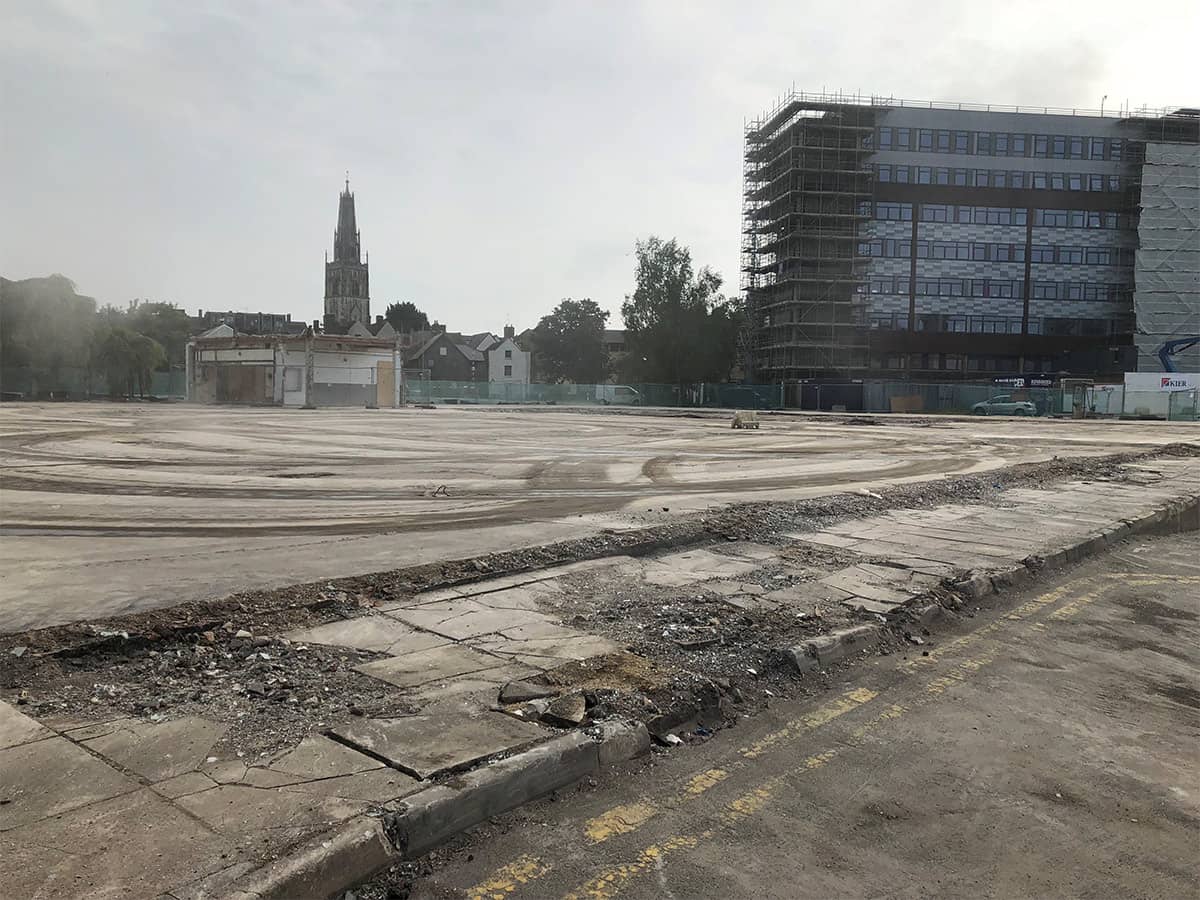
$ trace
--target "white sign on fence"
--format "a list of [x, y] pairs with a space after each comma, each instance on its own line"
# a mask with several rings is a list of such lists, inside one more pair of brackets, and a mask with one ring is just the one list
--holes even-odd
[[1168, 392], [1200, 388], [1200, 374], [1192, 373], [1125, 373], [1124, 382], [1127, 391], [1151, 392], [1156, 391]]

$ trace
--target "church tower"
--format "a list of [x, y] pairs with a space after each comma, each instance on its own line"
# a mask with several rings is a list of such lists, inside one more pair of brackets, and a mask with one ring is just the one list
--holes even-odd
[[334, 235], [334, 257], [331, 262], [326, 254], [325, 273], [324, 318], [326, 331], [343, 334], [355, 321], [365, 325], [370, 324], [368, 264], [361, 259], [360, 237], [356, 223], [354, 195], [350, 191], [347, 177], [344, 191], [340, 194], [337, 226]]

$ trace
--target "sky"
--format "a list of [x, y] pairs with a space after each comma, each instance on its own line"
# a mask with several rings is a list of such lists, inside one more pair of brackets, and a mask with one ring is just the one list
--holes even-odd
[[395, 2], [274, 0], [0, 0], [0, 274], [14, 279], [62, 272], [102, 303], [124, 306], [133, 298], [175, 302], [183, 308], [283, 312], [309, 322], [323, 315], [323, 259], [331, 251], [338, 196], [348, 169], [364, 248], [370, 256], [372, 314], [382, 314], [388, 302], [410, 300], [452, 329], [470, 332], [530, 327], [562, 299], [590, 297], [614, 315], [633, 286], [635, 241], [651, 235], [676, 238], [725, 279], [725, 293], [737, 293], [743, 127], [791, 88], [926, 99], [1095, 108], [1101, 105], [1200, 106], [1195, 52], [1200, 38], [1200, 5], [1193, 2], [902, 2], [527, 0]]

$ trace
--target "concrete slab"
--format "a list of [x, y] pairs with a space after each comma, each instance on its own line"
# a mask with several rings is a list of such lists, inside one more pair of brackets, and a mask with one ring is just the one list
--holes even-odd
[[412, 626], [385, 615], [367, 615], [362, 617], [289, 632], [283, 636], [295, 643], [311, 643], [347, 647], [395, 655], [415, 652], [447, 643], [447, 639], [430, 633], [417, 631]]
[[480, 598], [435, 602], [416, 607], [393, 610], [388, 614], [410, 625], [458, 640], [495, 632], [508, 627], [535, 622], [549, 621], [549, 617], [532, 610], [517, 608], [495, 608], [485, 603]]
[[15, 898], [85, 897], [89, 900], [132, 900], [157, 897], [179, 884], [208, 875], [214, 868], [226, 866], [236, 853], [233, 843], [209, 830], [146, 788], [67, 812], [0, 836], [0, 897]]
[[587, 659], [615, 652], [620, 649], [618, 645], [600, 636], [581, 632], [554, 623], [539, 623], [504, 630], [497, 634], [476, 639], [468, 643], [485, 652], [512, 659], [540, 668], [550, 667], [559, 662]]
[[819, 583], [841, 590], [852, 596], [890, 605], [902, 604], [911, 599], [913, 595], [905, 591], [866, 581], [851, 570], [844, 570], [820, 579]]
[[377, 769], [356, 774], [295, 783], [281, 787], [284, 792], [295, 792], [323, 797], [333, 797], [376, 804], [383, 804], [403, 797], [427, 786], [422, 782], [393, 768], [382, 765]]
[[403, 771], [425, 780], [448, 770], [464, 767], [494, 754], [524, 747], [546, 737], [547, 733], [535, 726], [499, 713], [458, 708], [432, 715], [422, 715], [391, 719], [360, 719], [336, 727], [333, 731], [341, 739], [368, 750]]
[[789, 534], [785, 536], [794, 541], [842, 549], [853, 549], [860, 541], [856, 538], [826, 531], [819, 532]]
[[309, 780], [356, 774], [381, 767], [383, 763], [319, 734], [309, 734], [296, 747], [271, 761], [265, 767], [275, 771]]
[[16, 746], [52, 737], [54, 733], [31, 718], [18, 711], [15, 707], [0, 700], [0, 749]]
[[460, 676], [447, 680], [430, 682], [411, 689], [409, 695], [414, 701], [425, 704], [434, 704], [447, 700], [471, 699], [477, 708], [488, 708], [493, 704], [499, 688], [509, 681], [533, 677], [552, 667], [545, 664], [538, 666], [529, 665], [522, 661], [513, 660], [494, 668]]
[[216, 781], [197, 771], [191, 771], [155, 784], [151, 787], [155, 792], [168, 799], [172, 799], [211, 788], [216, 786]]
[[0, 801], [0, 833], [41, 819], [59, 815], [70, 810], [137, 790], [140, 784], [60, 736], [0, 750]]
[[400, 657], [378, 660], [355, 667], [359, 672], [403, 688], [411, 688], [433, 682], [449, 680], [463, 675], [481, 672], [504, 665], [505, 661], [460, 644], [448, 644]]
[[243, 785], [221, 785], [210, 789], [176, 799], [176, 804], [202, 820], [219, 833], [236, 839], [243, 835], [258, 835], [285, 827], [299, 829], [322, 829], [355, 815], [367, 808], [363, 802], [335, 797], [324, 797], [282, 788], [259, 788]]
[[211, 748], [228, 730], [229, 726], [197, 717], [186, 717], [181, 719], [158, 723], [135, 720], [125, 720], [109, 733], [82, 741], [85, 746], [151, 781], [166, 780], [198, 768], [209, 755]]
[[712, 581], [704, 584], [703, 590], [727, 597], [739, 595], [745, 595], [758, 596], [766, 593], [769, 589], [757, 584], [744, 582], [724, 581]]
[[760, 563], [779, 558], [779, 549], [768, 545], [751, 542], [739, 541], [724, 544], [721, 548], [721, 553], [756, 561]]

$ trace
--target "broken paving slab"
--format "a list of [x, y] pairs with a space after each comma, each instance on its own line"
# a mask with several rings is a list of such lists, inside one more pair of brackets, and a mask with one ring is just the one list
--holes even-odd
[[548, 622], [519, 626], [470, 641], [471, 645], [484, 652], [519, 661], [528, 665], [541, 668], [552, 667], [556, 662], [579, 661], [615, 652], [621, 648], [607, 638]]
[[273, 833], [282, 827], [299, 830], [322, 828], [352, 817], [365, 809], [364, 802], [337, 797], [326, 797], [283, 788], [260, 788], [238, 784], [227, 784], [178, 798], [175, 803], [222, 834], [233, 836], [245, 835], [257, 837], [266, 831]]
[[444, 681], [505, 666], [506, 661], [461, 644], [447, 644], [426, 650], [370, 662], [355, 667], [356, 671], [402, 688], [413, 688], [430, 683]]
[[384, 615], [368, 615], [295, 631], [283, 635], [294, 643], [311, 643], [345, 647], [388, 654], [395, 656], [427, 649], [447, 643], [448, 639], [428, 632], [418, 631], [410, 625]]
[[0, 805], [0, 833], [84, 806], [137, 790], [141, 785], [80, 747], [60, 736], [0, 750], [0, 799], [7, 801]]
[[669, 555], [645, 562], [642, 579], [649, 583], [666, 587], [681, 587], [696, 582], [735, 577], [746, 574], [760, 566], [756, 561], [726, 556], [707, 550], [694, 550]]
[[225, 734], [230, 726], [197, 717], [186, 717], [161, 723], [132, 719], [110, 723], [107, 733], [83, 739], [72, 733], [72, 738], [81, 742], [84, 746], [151, 781], [166, 780], [198, 768], [208, 757], [211, 749]]
[[411, 608], [394, 609], [390, 615], [411, 625], [456, 640], [460, 640], [496, 632], [502, 629], [529, 623], [550, 621], [549, 617], [539, 612], [527, 609], [502, 607], [494, 608], [486, 602], [487, 598], [478, 598], [438, 602]]
[[547, 733], [539, 728], [500, 713], [463, 706], [432, 713], [392, 719], [357, 719], [331, 730], [339, 739], [374, 755], [402, 771], [423, 779], [470, 765], [495, 754], [523, 748], [546, 737]]
[[54, 733], [33, 719], [23, 714], [10, 704], [0, 701], [0, 750], [33, 742], [54, 736]]
[[379, 761], [319, 734], [311, 734], [302, 739], [297, 746], [267, 763], [265, 768], [306, 780], [356, 774], [378, 768], [383, 764]]

